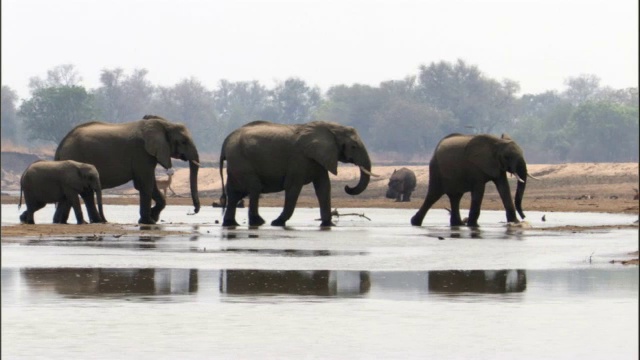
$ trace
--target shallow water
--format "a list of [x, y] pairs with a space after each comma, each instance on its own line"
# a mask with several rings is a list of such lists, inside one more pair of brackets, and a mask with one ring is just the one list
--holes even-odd
[[[549, 226], [630, 224], [637, 219], [636, 215], [573, 213], [546, 213], [546, 223], [540, 220], [543, 213], [527, 212], [532, 229], [507, 228], [503, 212], [482, 211], [480, 229], [450, 228], [445, 210], [431, 210], [421, 228], [408, 225], [415, 210], [389, 209], [339, 209], [341, 213], [363, 214], [369, 218], [342, 215], [331, 229], [320, 229], [317, 209], [298, 208], [285, 229], [272, 227], [224, 229], [214, 222], [221, 219], [220, 209], [203, 208], [199, 215], [186, 215], [193, 207], [169, 206], [163, 213], [159, 228], [188, 230], [188, 235], [162, 237], [112, 236], [65, 237], [2, 245], [2, 355], [7, 358], [231, 358], [526, 358], [638, 358], [638, 267], [609, 263], [613, 259], [627, 259], [638, 247], [638, 230], [597, 230], [578, 233], [539, 230]], [[138, 206], [105, 206], [105, 213], [111, 222], [135, 225]], [[2, 205], [2, 226], [18, 223], [18, 213], [15, 205]], [[50, 206], [36, 213], [36, 223], [50, 222], [54, 209]], [[264, 208], [260, 212], [268, 222], [278, 216], [280, 209]], [[238, 209], [238, 222], [246, 222], [246, 209]]]

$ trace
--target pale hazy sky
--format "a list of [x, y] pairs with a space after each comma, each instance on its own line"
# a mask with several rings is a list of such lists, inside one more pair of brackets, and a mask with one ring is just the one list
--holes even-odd
[[46, 71], [58, 65], [72, 63], [83, 78], [82, 85], [92, 89], [98, 86], [101, 69], [123, 68], [127, 75], [137, 68], [147, 68], [149, 80], [156, 85], [171, 86], [186, 78], [195, 77], [210, 89], [216, 88], [219, 80], [241, 81], [256, 80], [268, 86], [291, 77], [297, 77], [326, 91], [331, 85], [360, 83], [377, 86], [380, 82], [417, 74], [419, 66], [445, 60], [453, 63], [459, 57], [498, 81], [507, 78], [521, 83], [521, 93], [536, 93], [552, 89], [563, 90], [566, 77], [593, 74], [600, 77], [602, 86], [621, 88], [638, 87], [638, 0], [429, 0], [419, 1], [333, 0], [265, 1], [229, 0], [2, 0], [2, 84], [12, 87], [22, 98], [28, 97], [27, 84], [32, 76], [46, 77]]

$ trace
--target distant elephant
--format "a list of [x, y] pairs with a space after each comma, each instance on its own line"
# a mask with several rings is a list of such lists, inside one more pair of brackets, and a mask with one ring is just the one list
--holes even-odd
[[409, 202], [411, 194], [415, 189], [416, 185], [416, 177], [413, 171], [405, 167], [394, 171], [389, 180], [388, 187], [386, 194], [386, 198], [395, 199], [396, 202]]
[[64, 161], [37, 161], [31, 164], [23, 173], [20, 181], [21, 187], [20, 194], [19, 209], [22, 203], [22, 193], [24, 192], [25, 203], [27, 208], [20, 216], [21, 223], [34, 224], [34, 213], [49, 203], [67, 204], [68, 207], [73, 207], [78, 224], [85, 224], [78, 196], [82, 196], [85, 202], [93, 198], [95, 192], [100, 216], [103, 217], [101, 185], [98, 171], [93, 165], [70, 160]]
[[[172, 167], [171, 158], [189, 161], [191, 194], [196, 214], [200, 208], [197, 179], [200, 164], [198, 152], [188, 129], [182, 124], [174, 123], [154, 115], [145, 115], [142, 120], [124, 123], [91, 122], [79, 125], [70, 131], [60, 143], [55, 154], [55, 160], [70, 159], [92, 164], [98, 169], [103, 189], [114, 188], [133, 180], [133, 185], [140, 195], [140, 217], [137, 223], [146, 224], [155, 224], [159, 219], [160, 213], [166, 205], [166, 201], [156, 184], [155, 169], [158, 163], [167, 170]], [[103, 216], [97, 215], [94, 202], [85, 202], [91, 222], [107, 221]], [[65, 222], [69, 213], [69, 207], [58, 206], [54, 218], [54, 222]], [[152, 198], [156, 205], [151, 208]]]
[[[321, 226], [333, 226], [331, 219], [331, 186], [328, 172], [337, 174], [338, 161], [356, 164], [360, 169], [360, 178], [358, 184], [354, 187], [345, 186], [345, 191], [351, 195], [357, 195], [363, 192], [368, 186], [371, 174], [371, 162], [364, 144], [357, 132], [354, 128], [330, 122], [316, 121], [304, 124], [286, 125], [262, 121], [255, 121], [240, 127], [227, 136], [223, 143], [220, 158], [220, 173], [223, 183], [223, 196], [228, 196], [227, 206], [222, 226], [238, 226], [235, 220], [236, 204], [241, 199], [249, 194], [249, 226], [259, 226], [265, 222], [257, 211], [260, 194], [285, 191], [285, 201], [283, 210], [279, 217], [272, 222], [271, 226], [285, 226], [286, 222], [293, 214], [300, 191], [304, 185], [313, 182], [320, 209]], [[224, 160], [228, 161], [227, 170], [228, 182], [225, 189], [222, 170]]]
[[[523, 220], [525, 216], [521, 206], [526, 184], [527, 177], [532, 177], [528, 172], [522, 149], [510, 138], [504, 133], [501, 138], [486, 134], [474, 135], [451, 134], [442, 139], [438, 144], [429, 165], [430, 170], [428, 190], [424, 203], [410, 221], [413, 226], [420, 226], [427, 212], [434, 203], [440, 199], [442, 195], [447, 194], [451, 203], [450, 220], [450, 226], [458, 226], [466, 224], [460, 218], [459, 205], [464, 192], [471, 192], [471, 204], [466, 225], [472, 227], [477, 227], [486, 183], [492, 181], [496, 186], [505, 208], [507, 221], [517, 223], [516, 209]], [[515, 195], [515, 210], [507, 177], [507, 172], [515, 175], [518, 181], [517, 189]]]

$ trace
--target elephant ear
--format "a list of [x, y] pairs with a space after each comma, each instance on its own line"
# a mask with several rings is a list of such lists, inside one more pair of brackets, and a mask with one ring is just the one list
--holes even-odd
[[160, 165], [167, 169], [172, 168], [171, 156], [170, 158], [171, 150], [170, 145], [166, 133], [165, 127], [160, 123], [152, 119], [142, 121], [141, 130], [145, 145], [145, 149], [148, 153], [156, 158]]
[[501, 165], [496, 153], [499, 139], [493, 137], [488, 135], [477, 135], [472, 138], [465, 147], [465, 157], [472, 163], [477, 166], [486, 174], [492, 178], [498, 178], [501, 172]]
[[325, 126], [314, 124], [305, 125], [301, 130], [297, 142], [297, 147], [302, 149], [303, 154], [307, 157], [316, 161], [333, 174], [337, 176], [338, 154], [338, 145], [334, 134]]

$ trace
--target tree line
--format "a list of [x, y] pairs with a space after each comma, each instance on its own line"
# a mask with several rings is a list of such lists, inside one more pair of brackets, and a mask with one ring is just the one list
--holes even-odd
[[257, 81], [233, 82], [221, 79], [215, 89], [208, 89], [194, 77], [167, 87], [154, 85], [147, 78], [147, 69], [137, 69], [128, 75], [120, 68], [101, 70], [99, 88], [88, 89], [81, 85], [81, 78], [72, 64], [60, 65], [48, 71], [45, 78], [34, 77], [29, 82], [30, 97], [19, 102], [16, 92], [8, 86], [2, 85], [1, 123], [2, 139], [18, 144], [30, 143], [36, 140], [57, 144], [73, 126], [92, 120], [123, 122], [136, 120], [147, 114], [159, 115], [173, 121], [184, 123], [191, 131], [201, 153], [217, 154], [226, 135], [246, 123], [259, 119], [288, 124], [320, 120], [334, 121], [357, 129], [375, 159], [399, 162], [427, 162], [438, 141], [449, 133], [507, 133], [521, 145], [529, 163], [590, 162], [628, 162], [639, 161], [639, 107], [638, 88], [614, 89], [600, 85], [600, 79], [593, 74], [566, 78], [566, 90], [519, 95], [519, 83], [508, 79], [499, 81], [488, 77], [476, 66], [459, 59], [454, 62], [442, 61], [420, 66], [418, 73], [399, 80], [385, 81], [376, 86], [358, 84], [333, 86], [325, 92], [299, 78], [290, 78], [268, 87]]

